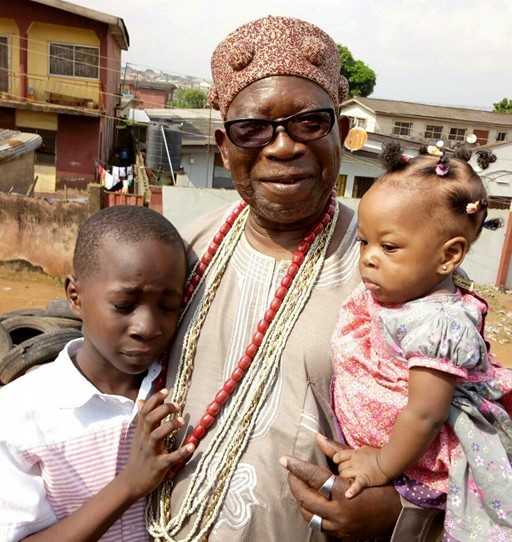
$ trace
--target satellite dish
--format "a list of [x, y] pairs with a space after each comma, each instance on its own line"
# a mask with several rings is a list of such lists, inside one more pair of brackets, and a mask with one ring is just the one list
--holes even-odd
[[349, 131], [344, 143], [345, 147], [351, 151], [356, 151], [362, 149], [367, 142], [368, 136], [366, 130], [361, 127], [352, 127]]
[[472, 144], [476, 143], [477, 139], [477, 136], [473, 133], [474, 134], [469, 134], [466, 138], [466, 142], [470, 144]]

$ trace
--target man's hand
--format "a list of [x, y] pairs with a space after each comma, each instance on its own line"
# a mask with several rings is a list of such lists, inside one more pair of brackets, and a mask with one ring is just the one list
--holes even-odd
[[[309, 522], [315, 513], [322, 518], [322, 530], [329, 535], [337, 537], [347, 541], [369, 538], [379, 538], [390, 536], [392, 532], [401, 509], [400, 498], [392, 485], [375, 488], [368, 488], [355, 498], [348, 500], [344, 495], [348, 487], [347, 481], [337, 476], [331, 493], [331, 500], [328, 500], [317, 491], [332, 473], [326, 468], [289, 456], [283, 456], [279, 462], [290, 472], [289, 481], [290, 489], [298, 502], [302, 516]], [[317, 443], [326, 456], [332, 459], [335, 454], [347, 447], [318, 434]]]

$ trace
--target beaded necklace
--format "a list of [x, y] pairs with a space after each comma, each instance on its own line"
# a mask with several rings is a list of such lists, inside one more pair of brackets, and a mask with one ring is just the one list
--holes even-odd
[[[185, 541], [202, 540], [210, 531], [219, 512], [239, 460], [248, 442], [255, 423], [275, 380], [286, 341], [308, 298], [323, 265], [338, 213], [334, 192], [319, 221], [309, 230], [293, 255], [291, 264], [276, 291], [270, 305], [257, 325], [257, 329], [234, 370], [217, 394], [187, 440], [197, 445], [209, 429], [235, 389], [240, 388], [227, 409], [206, 450], [200, 458], [179, 511], [171, 518], [170, 509], [171, 484], [167, 483], [149, 500], [147, 512], [148, 530], [158, 540], [173, 541], [189, 517], [196, 512], [197, 517]], [[211, 279], [196, 309], [185, 336], [172, 399], [180, 405], [184, 404], [193, 367], [197, 341], [209, 308], [230, 258], [244, 230], [249, 210], [242, 204], [241, 209], [235, 208], [236, 215], [218, 231], [226, 238], [214, 237], [216, 247], [211, 244], [192, 272], [186, 288], [184, 304], [187, 309], [208, 268]], [[197, 499], [198, 491], [204, 496]], [[256, 357], [257, 365], [252, 364]]]

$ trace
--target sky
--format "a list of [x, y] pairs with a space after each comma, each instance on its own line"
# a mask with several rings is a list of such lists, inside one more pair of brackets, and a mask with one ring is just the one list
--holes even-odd
[[405, 101], [478, 108], [492, 108], [492, 104], [512, 95], [512, 1], [506, 0], [172, 0], [69, 0], [78, 4], [123, 18], [130, 37], [130, 49], [121, 58], [137, 69], [149, 68], [210, 79], [210, 56], [216, 45], [230, 32], [245, 23], [270, 14], [297, 17], [322, 27], [336, 42], [347, 46], [355, 58], [363, 61], [376, 72], [377, 82], [372, 97]]

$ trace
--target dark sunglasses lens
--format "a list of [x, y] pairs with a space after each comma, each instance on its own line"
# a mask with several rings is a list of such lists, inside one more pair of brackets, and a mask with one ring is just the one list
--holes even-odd
[[288, 132], [293, 138], [299, 141], [311, 141], [323, 137], [329, 133], [333, 125], [333, 116], [331, 112], [327, 111], [314, 111], [302, 114], [289, 121], [288, 126]]
[[264, 146], [271, 141], [273, 133], [272, 125], [264, 120], [254, 119], [244, 120], [239, 122], [235, 122], [227, 128], [229, 137], [234, 144], [241, 147], [260, 147]]

